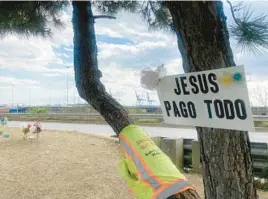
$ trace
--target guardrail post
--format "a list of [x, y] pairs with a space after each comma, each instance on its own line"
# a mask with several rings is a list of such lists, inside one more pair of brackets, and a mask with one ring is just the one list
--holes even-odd
[[190, 168], [192, 164], [192, 158], [191, 160], [192, 154], [191, 156], [192, 150], [192, 140], [194, 139], [183, 139], [183, 145], [184, 151], [183, 149], [184, 159], [184, 167], [186, 168]]
[[251, 147], [251, 153], [253, 164], [253, 171], [256, 176], [260, 175], [263, 169], [267, 167], [268, 167], [268, 144], [264, 142], [260, 143], [261, 142], [252, 142], [250, 143]]
[[177, 167], [178, 168], [182, 169], [184, 167], [183, 144], [183, 138], [175, 139], [177, 138], [164, 138], [160, 140], [160, 147], [164, 153], [168, 156], [169, 156], [172, 161]]
[[191, 156], [192, 160], [192, 167], [194, 171], [194, 172], [201, 173], [202, 171], [202, 166], [200, 160], [200, 145], [199, 141], [195, 140], [192, 140], [192, 152], [191, 154], [192, 158]]
[[158, 147], [160, 148], [161, 137], [159, 136], [152, 136], [151, 138]]

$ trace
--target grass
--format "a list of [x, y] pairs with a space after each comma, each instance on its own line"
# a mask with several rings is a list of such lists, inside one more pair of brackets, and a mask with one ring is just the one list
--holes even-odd
[[256, 127], [268, 127], [268, 121], [254, 121], [255, 128]]
[[[49, 117], [51, 116], [45, 117], [41, 117], [23, 116], [17, 116], [11, 115], [13, 116], [9, 116], [9, 120], [20, 121], [33, 121], [37, 119], [37, 118], [47, 122], [59, 122], [78, 123], [89, 123], [100, 124], [104, 124], [106, 123], [104, 119], [100, 117], [87, 117], [73, 118], [61, 116], [62, 117]], [[147, 119], [139, 118], [134, 121], [138, 124], [160, 124], [162, 120], [158, 119]]]

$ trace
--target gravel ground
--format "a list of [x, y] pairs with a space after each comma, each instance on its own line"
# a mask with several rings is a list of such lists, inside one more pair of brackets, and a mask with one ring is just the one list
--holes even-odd
[[102, 198], [117, 199], [134, 198], [128, 188], [119, 174], [118, 169], [118, 165], [120, 158], [118, 147], [115, 142], [110, 140], [77, 133], [44, 131], [40, 135], [40, 140], [28, 141], [22, 139], [22, 133], [18, 130], [12, 130], [12, 134], [10, 139], [1, 138], [0, 143], [0, 149], [1, 153], [0, 160], [0, 179], [1, 191], [0, 198], [3, 199], [81, 199], [104, 199]]
[[[11, 137], [7, 139], [0, 138], [0, 183], [1, 189], [0, 199], [105, 199], [133, 199], [135, 198], [128, 188], [124, 181], [120, 176], [118, 170], [118, 166], [120, 159], [119, 147], [113, 139], [96, 136], [90, 136], [82, 133], [72, 132], [45, 131], [41, 133], [40, 140], [27, 141], [22, 139], [22, 134], [19, 129], [11, 129]], [[202, 176], [193, 174], [186, 174], [187, 178], [196, 186], [203, 199], [203, 193]], [[268, 199], [268, 193], [260, 193], [260, 199]]]

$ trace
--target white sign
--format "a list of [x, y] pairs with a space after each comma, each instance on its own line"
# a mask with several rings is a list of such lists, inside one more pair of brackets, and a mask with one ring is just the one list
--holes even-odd
[[179, 124], [183, 125], [229, 129], [251, 131], [255, 131], [249, 100], [245, 72], [243, 66], [236, 66], [227, 68], [205, 71], [190, 73], [179, 75], [168, 76], [161, 78], [157, 86], [157, 90], [165, 122], [171, 124]]

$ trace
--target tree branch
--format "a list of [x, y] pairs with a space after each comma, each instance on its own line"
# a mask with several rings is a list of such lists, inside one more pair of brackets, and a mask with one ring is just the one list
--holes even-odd
[[[73, 9], [73, 18], [72, 20], [74, 32], [74, 58], [75, 80], [77, 89], [80, 96], [90, 104], [96, 110], [103, 116], [105, 120], [112, 128], [116, 134], [119, 134], [122, 130], [125, 127], [132, 123], [133, 123], [127, 112], [121, 104], [120, 104], [107, 93], [104, 86], [100, 80], [101, 72], [98, 68], [98, 63], [97, 56], [98, 52], [97, 48], [95, 31], [94, 26], [94, 19], [91, 7], [90, 1], [72, 1]], [[94, 16], [97, 17], [102, 18], [106, 15]]]
[[116, 19], [116, 17], [108, 15], [97, 15], [92, 17], [95, 19], [105, 18], [110, 19]]
[[227, 0], [227, 2], [230, 6], [232, 16], [234, 20], [237, 25], [240, 25], [236, 17], [235, 18], [234, 10], [233, 6], [229, 0]]

